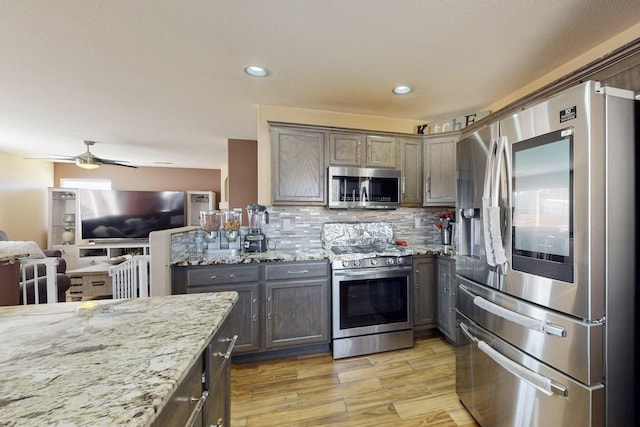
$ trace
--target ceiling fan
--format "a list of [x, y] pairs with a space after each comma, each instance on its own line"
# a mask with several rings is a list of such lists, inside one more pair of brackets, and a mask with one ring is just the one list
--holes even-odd
[[74, 156], [61, 156], [50, 160], [69, 162], [73, 162], [78, 166], [85, 169], [95, 169], [104, 164], [109, 165], [121, 166], [133, 168], [137, 166], [130, 165], [125, 161], [105, 159], [96, 156], [90, 152], [90, 147], [94, 145], [96, 141], [84, 140], [82, 141], [86, 146], [86, 151], [80, 155]]

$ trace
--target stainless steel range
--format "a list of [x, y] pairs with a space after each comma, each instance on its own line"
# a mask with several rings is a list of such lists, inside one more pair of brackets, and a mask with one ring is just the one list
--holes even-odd
[[391, 224], [382, 222], [373, 223], [326, 223], [323, 228], [323, 242], [330, 255], [332, 263], [332, 338], [334, 359], [411, 347], [413, 346], [413, 323], [412, 260], [411, 251], [393, 244], [393, 230]]

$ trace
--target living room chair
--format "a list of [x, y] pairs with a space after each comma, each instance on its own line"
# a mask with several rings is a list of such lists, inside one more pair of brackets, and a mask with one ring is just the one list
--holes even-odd
[[[47, 289], [46, 264], [51, 263], [51, 259], [43, 262], [38, 262], [38, 259], [33, 259], [26, 262], [21, 262], [20, 282], [16, 285], [19, 286], [19, 304], [24, 304], [47, 303]], [[56, 267], [55, 270], [55, 279], [57, 286], [57, 302], [66, 302], [66, 291], [71, 287], [71, 280], [66, 274], [66, 262], [62, 257], [61, 251], [57, 250], [42, 250], [38, 248], [42, 253], [45, 258], [55, 258]], [[6, 232], [0, 229], [0, 241], [11, 242]], [[11, 285], [2, 283], [5, 286]]]

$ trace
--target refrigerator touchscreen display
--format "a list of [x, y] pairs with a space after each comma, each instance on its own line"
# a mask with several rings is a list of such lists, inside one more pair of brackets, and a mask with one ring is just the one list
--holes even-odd
[[572, 181], [573, 177], [572, 154], [572, 135], [564, 136], [561, 131], [513, 144], [513, 268], [541, 276], [567, 281], [572, 279], [573, 230], [572, 223]]

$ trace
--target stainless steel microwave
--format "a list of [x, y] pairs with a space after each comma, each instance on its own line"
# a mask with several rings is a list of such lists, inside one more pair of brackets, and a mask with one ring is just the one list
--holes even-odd
[[395, 209], [401, 205], [401, 171], [390, 169], [347, 167], [328, 167], [328, 208], [333, 209]]

